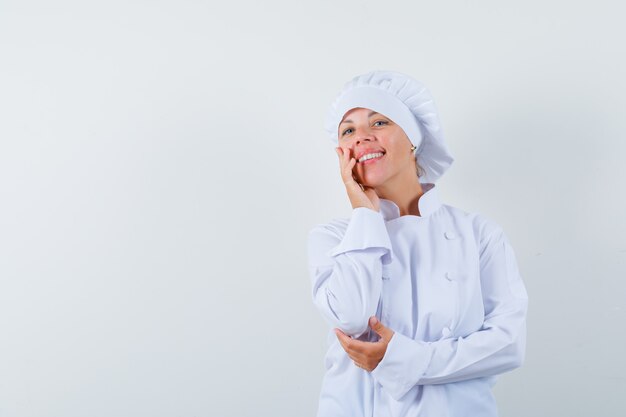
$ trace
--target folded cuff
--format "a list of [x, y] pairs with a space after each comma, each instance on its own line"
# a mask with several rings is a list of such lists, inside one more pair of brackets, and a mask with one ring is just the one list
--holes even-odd
[[383, 248], [387, 250], [382, 257], [383, 264], [391, 263], [391, 244], [382, 213], [365, 207], [356, 207], [353, 211], [344, 236], [341, 242], [327, 254], [333, 257], [346, 252], [371, 248]]
[[423, 376], [429, 365], [434, 350], [430, 344], [425, 342], [416, 341], [402, 334], [395, 332], [388, 345], [383, 359], [371, 373], [372, 376], [394, 400], [398, 400], [406, 394], [419, 380]]

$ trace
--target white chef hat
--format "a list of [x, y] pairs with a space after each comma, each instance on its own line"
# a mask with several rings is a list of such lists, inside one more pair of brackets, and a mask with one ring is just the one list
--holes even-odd
[[421, 83], [404, 74], [390, 71], [373, 71], [368, 73], [357, 76], [347, 83], [331, 105], [327, 115], [325, 127], [334, 143], [338, 145], [338, 127], [346, 113], [350, 110], [356, 108], [365, 108], [378, 112], [391, 119], [402, 128], [416, 149], [415, 154], [417, 162], [425, 171], [422, 182], [435, 182], [450, 167], [454, 160], [445, 143], [433, 98], [425, 86]]

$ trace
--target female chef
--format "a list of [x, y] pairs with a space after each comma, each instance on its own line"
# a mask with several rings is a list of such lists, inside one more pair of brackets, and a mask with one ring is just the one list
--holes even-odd
[[349, 219], [337, 219], [313, 228], [308, 235], [308, 257], [314, 304], [333, 328], [329, 333], [329, 347], [325, 360], [326, 373], [321, 388], [318, 417], [359, 417], [363, 416], [408, 417], [492, 417], [497, 415], [496, 403], [491, 390], [497, 375], [520, 366], [524, 360], [526, 329], [527, 295], [511, 244], [498, 224], [478, 213], [469, 213], [441, 202], [435, 182], [454, 161], [445, 143], [431, 94], [421, 83], [401, 73], [375, 71], [357, 77], [347, 83], [331, 106], [327, 120], [327, 129], [336, 147], [342, 179], [353, 210]]

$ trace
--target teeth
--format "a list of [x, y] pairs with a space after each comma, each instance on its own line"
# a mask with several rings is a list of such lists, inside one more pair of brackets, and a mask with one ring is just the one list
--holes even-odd
[[381, 157], [385, 154], [378, 152], [380, 153], [374, 153], [363, 155], [359, 160], [359, 162], [362, 162], [371, 159]]

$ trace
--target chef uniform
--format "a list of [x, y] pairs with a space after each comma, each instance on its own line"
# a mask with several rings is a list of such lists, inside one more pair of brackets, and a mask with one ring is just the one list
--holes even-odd
[[[313, 302], [330, 325], [325, 363], [326, 372], [321, 388], [318, 417], [496, 417], [496, 403], [491, 389], [498, 374], [519, 367], [525, 357], [527, 295], [511, 244], [498, 224], [478, 213], [469, 213], [441, 202], [435, 181], [454, 161], [445, 145], [431, 95], [422, 84], [401, 73], [376, 71], [356, 77], [347, 85], [331, 107], [326, 127], [334, 140], [337, 136], [337, 126], [345, 113], [355, 107], [369, 108], [387, 116], [402, 127], [416, 147], [416, 158], [426, 173], [420, 181], [424, 192], [418, 200], [419, 215], [401, 215], [398, 207], [392, 200], [380, 199], [380, 212], [361, 206], [353, 209], [351, 216], [315, 226], [308, 235], [308, 254]], [[378, 336], [368, 326], [369, 316], [375, 316], [394, 332], [381, 362], [370, 372], [356, 366], [345, 352], [332, 329], [336, 327], [353, 337], [366, 341], [376, 341]]]

